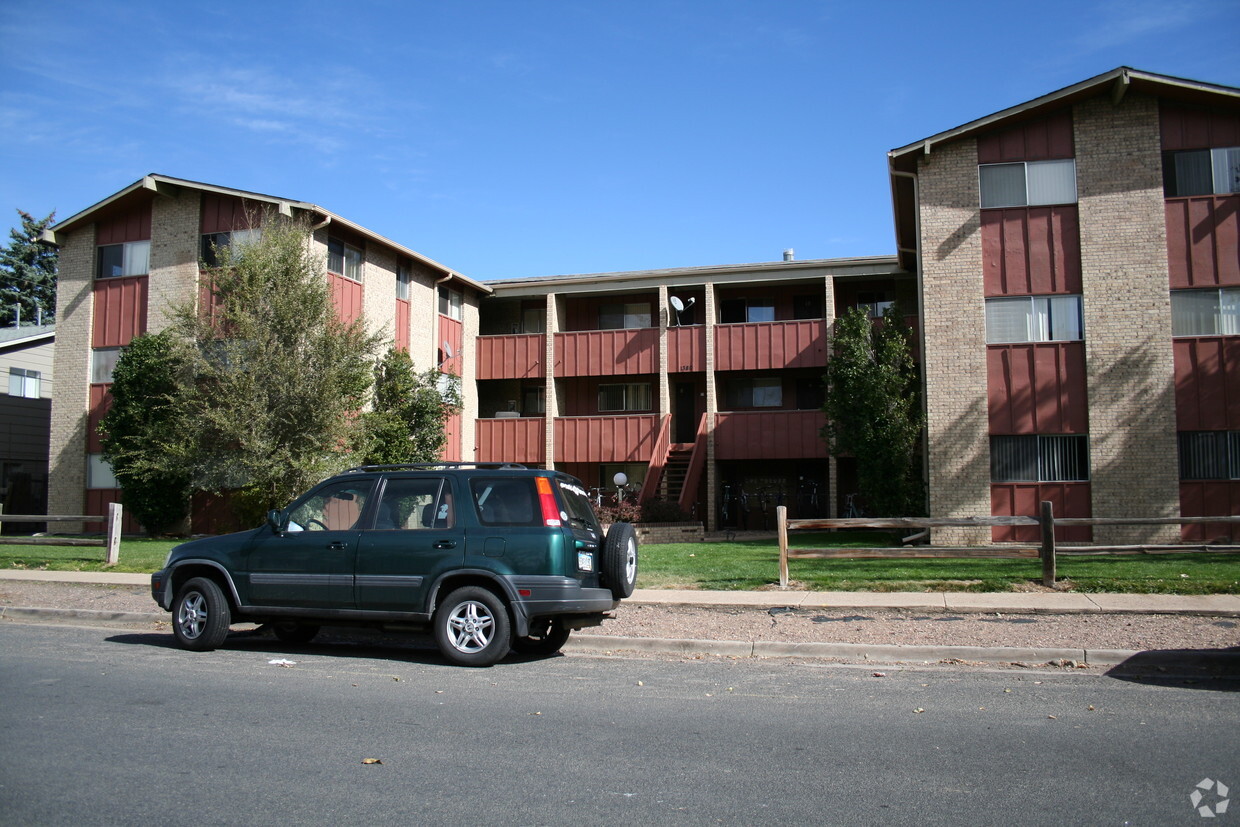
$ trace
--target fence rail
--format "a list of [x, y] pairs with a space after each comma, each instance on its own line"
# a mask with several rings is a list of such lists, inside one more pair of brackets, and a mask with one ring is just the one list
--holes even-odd
[[110, 502], [107, 515], [5, 515], [0, 508], [0, 525], [7, 522], [16, 523], [85, 522], [104, 522], [107, 527], [106, 537], [102, 539], [90, 538], [74, 538], [19, 536], [0, 536], [0, 544], [25, 545], [55, 545], [104, 547], [106, 551], [106, 565], [110, 566], [118, 564], [123, 510], [122, 504]]
[[[788, 559], [925, 559], [948, 558], [981, 559], [1040, 559], [1042, 563], [1042, 583], [1053, 587], [1056, 577], [1057, 556], [1085, 556], [1111, 554], [1137, 554], [1240, 551], [1240, 545], [1093, 545], [1058, 549], [1054, 536], [1055, 526], [1163, 525], [1217, 523], [1240, 523], [1240, 516], [1123, 518], [1054, 518], [1052, 503], [1043, 501], [1039, 517], [1007, 516], [952, 518], [859, 518], [787, 519], [787, 506], [777, 506], [776, 511], [780, 555], [779, 566], [780, 588], [788, 588]], [[927, 529], [941, 527], [990, 527], [994, 526], [1038, 526], [1041, 530], [1041, 544], [1036, 546], [1000, 545], [996, 546], [888, 548], [806, 549], [789, 548], [788, 532], [795, 530], [822, 530], [846, 528], [899, 529]]]

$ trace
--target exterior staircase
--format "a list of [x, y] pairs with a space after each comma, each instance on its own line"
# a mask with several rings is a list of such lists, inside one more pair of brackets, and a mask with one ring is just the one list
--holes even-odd
[[665, 499], [670, 502], [677, 502], [681, 500], [693, 452], [693, 443], [672, 445], [664, 469], [664, 479], [666, 486], [666, 492]]

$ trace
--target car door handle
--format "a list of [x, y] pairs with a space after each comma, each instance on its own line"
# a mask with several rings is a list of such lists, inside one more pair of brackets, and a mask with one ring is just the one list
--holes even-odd
[[450, 549], [455, 548], [457, 544], [456, 541], [450, 540], [442, 540], [434, 543], [433, 548], [438, 549]]
[[339, 541], [334, 541], [327, 546], [328, 549], [335, 550], [345, 550], [347, 547], [345, 542]]

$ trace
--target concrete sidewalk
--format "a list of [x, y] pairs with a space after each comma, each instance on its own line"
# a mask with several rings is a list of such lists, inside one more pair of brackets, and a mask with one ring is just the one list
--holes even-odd
[[[971, 613], [1028, 613], [1032, 612], [1061, 613], [1176, 613], [1221, 616], [1240, 616], [1240, 595], [1183, 595], [1035, 592], [974, 593], [968, 592], [897, 592], [729, 591], [638, 589], [627, 602], [637, 604], [707, 607], [909, 609]], [[0, 579], [68, 583], [149, 586], [150, 574], [113, 572], [83, 572], [0, 569]]]

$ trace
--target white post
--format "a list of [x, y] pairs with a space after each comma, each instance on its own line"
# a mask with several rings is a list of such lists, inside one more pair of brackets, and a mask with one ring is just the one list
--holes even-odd
[[789, 577], [788, 570], [788, 541], [787, 506], [779, 505], [776, 510], [779, 548], [780, 552], [779, 566], [780, 588], [787, 589]]
[[119, 561], [119, 552], [121, 535], [122, 515], [122, 504], [113, 502], [109, 504], [108, 515], [107, 544], [107, 556], [106, 565], [111, 566], [116, 565]]

